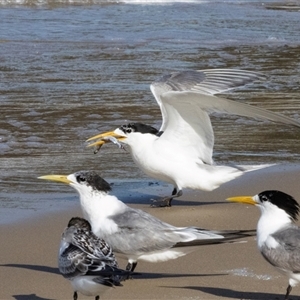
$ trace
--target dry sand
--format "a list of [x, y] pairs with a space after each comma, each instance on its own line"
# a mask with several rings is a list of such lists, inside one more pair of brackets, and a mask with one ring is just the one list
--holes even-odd
[[[100, 299], [282, 299], [288, 283], [287, 278], [279, 273], [265, 261], [257, 250], [255, 238], [247, 238], [247, 243], [228, 244], [199, 247], [197, 251], [176, 260], [155, 264], [139, 262], [136, 271], [142, 273], [133, 279], [124, 282], [123, 287], [117, 287], [102, 295]], [[57, 252], [61, 233], [72, 216], [81, 215], [79, 201], [72, 211], [66, 211], [54, 214], [46, 214], [19, 224], [1, 226], [0, 299], [34, 300], [49, 299], [72, 299], [73, 292], [70, 283], [58, 273], [57, 264]], [[172, 208], [151, 209], [148, 204], [136, 204], [131, 206], [140, 208], [166, 221], [178, 226], [186, 226], [193, 225], [209, 229], [255, 229], [259, 216], [259, 210], [255, 207], [239, 204], [228, 203], [224, 200], [229, 196], [244, 195], [253, 195], [267, 189], [278, 189], [292, 195], [300, 201], [299, 190], [299, 178], [300, 166], [281, 166], [245, 175], [241, 178], [224, 185], [215, 191], [208, 193], [191, 191], [184, 193], [180, 200], [176, 200]], [[300, 286], [293, 289], [291, 299], [296, 299], [300, 292]], [[125, 267], [127, 261], [119, 259], [120, 266]], [[79, 299], [94, 299], [79, 294]]]

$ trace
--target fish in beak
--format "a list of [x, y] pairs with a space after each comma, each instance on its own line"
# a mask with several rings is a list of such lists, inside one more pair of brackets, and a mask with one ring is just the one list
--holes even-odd
[[126, 137], [118, 134], [113, 131], [109, 131], [109, 132], [102, 133], [92, 137], [86, 140], [86, 142], [89, 142], [95, 140], [97, 141], [91, 143], [86, 146], [89, 147], [96, 147], [95, 151], [93, 152], [96, 154], [104, 144], [111, 142], [117, 145], [119, 148], [124, 149], [123, 145], [119, 142], [125, 139], [126, 139]]

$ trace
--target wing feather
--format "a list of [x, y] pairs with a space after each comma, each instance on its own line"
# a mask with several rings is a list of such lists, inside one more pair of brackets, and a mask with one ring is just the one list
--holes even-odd
[[235, 88], [240, 87], [257, 80], [265, 79], [265, 76], [261, 73], [249, 71], [232, 69], [206, 69], [208, 70], [188, 71], [176, 72], [162, 76], [151, 84], [150, 88], [161, 110], [163, 122], [160, 131], [164, 131], [166, 127], [165, 122], [166, 113], [161, 99], [161, 95], [169, 91], [193, 91], [201, 94], [212, 95], [230, 90]]
[[268, 248], [264, 245], [261, 250], [262, 254], [267, 261], [271, 264], [283, 270], [289, 270], [295, 273], [300, 273], [300, 230], [298, 227], [294, 227], [280, 231], [271, 236], [277, 241], [279, 245], [275, 248]]
[[178, 92], [170, 91], [160, 95], [165, 111], [165, 131], [157, 141], [163, 149], [163, 143], [168, 143], [177, 147], [177, 152], [185, 156], [193, 157], [195, 161], [212, 164], [212, 157], [214, 141], [214, 135], [210, 119], [209, 114], [214, 112], [230, 114], [266, 120], [300, 127], [300, 122], [285, 116], [260, 108], [231, 100], [209, 95], [201, 94], [197, 92]]
[[[203, 229], [192, 227], [175, 227], [156, 218], [141, 210], [129, 208], [126, 212], [109, 217], [118, 225], [119, 231], [114, 233], [112, 237], [105, 237], [116, 252], [120, 252], [130, 254], [135, 253], [135, 255], [140, 255], [151, 252], [170, 249], [180, 242], [183, 243], [195, 240], [201, 240], [204, 245], [206, 240], [218, 240], [223, 239], [223, 236], [215, 232]], [[124, 236], [128, 236], [128, 240], [124, 240]], [[121, 245], [122, 250], [117, 247]]]

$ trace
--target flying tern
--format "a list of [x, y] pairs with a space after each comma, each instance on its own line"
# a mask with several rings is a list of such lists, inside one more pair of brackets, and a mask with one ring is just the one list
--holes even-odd
[[209, 114], [215, 112], [238, 115], [246, 117], [264, 119], [275, 122], [293, 125], [300, 127], [300, 122], [282, 115], [277, 114], [261, 108], [214, 96], [215, 94], [227, 91], [264, 78], [263, 74], [249, 71], [229, 69], [215, 69], [211, 70], [189, 71], [177, 72], [166, 75], [153, 82], [150, 88], [160, 108], [162, 116], [162, 124], [159, 130], [151, 126], [140, 123], [131, 123], [122, 126], [112, 131], [106, 132], [89, 138], [87, 142], [94, 141], [87, 146], [95, 146], [99, 148], [104, 144], [110, 141], [115, 143], [119, 142], [127, 145], [133, 160], [140, 169], [148, 176], [174, 185], [172, 195], [163, 198], [155, 206], [171, 206], [172, 199], [183, 194], [182, 188], [187, 188], [211, 191], [223, 184], [240, 176], [246, 172], [266, 167], [271, 165], [251, 166], [222, 166], [214, 164], [213, 159], [214, 134]]
[[257, 241], [258, 247], [262, 255], [269, 263], [288, 276], [289, 280], [289, 284], [286, 291], [285, 300], [287, 300], [292, 289], [300, 280], [300, 229], [295, 223], [298, 217], [300, 207], [296, 200], [291, 196], [280, 191], [274, 190], [268, 190], [252, 197], [250, 196], [233, 197], [226, 199], [232, 202], [238, 202], [255, 205], [259, 207], [261, 212], [261, 216], [257, 225]]
[[39, 177], [39, 178], [58, 182], [67, 183], [79, 193], [81, 208], [84, 216], [91, 224], [93, 232], [100, 238], [104, 239], [112, 248], [115, 253], [119, 253], [128, 258], [128, 264], [125, 270], [133, 271], [137, 264], [138, 259], [150, 262], [160, 262], [178, 258], [196, 249], [195, 246], [231, 242], [236, 239], [253, 235], [253, 231], [214, 231], [202, 229], [194, 227], [176, 227], [170, 224], [166, 223], [147, 213], [141, 210], [132, 208], [128, 206], [113, 195], [108, 195], [111, 188], [109, 184], [95, 172], [91, 171], [80, 171], [67, 176], [63, 175], [48, 175]]
[[70, 281], [74, 290], [73, 299], [76, 300], [78, 297], [77, 291], [87, 296], [96, 296], [95, 300], [99, 299], [99, 295], [109, 288], [120, 284], [121, 277], [122, 278], [128, 277], [128, 272], [122, 270], [118, 268], [118, 264], [110, 246], [102, 239], [93, 234], [90, 223], [83, 218], [75, 217], [70, 220], [67, 227], [62, 234], [59, 251], [58, 262], [59, 270], [62, 275]]

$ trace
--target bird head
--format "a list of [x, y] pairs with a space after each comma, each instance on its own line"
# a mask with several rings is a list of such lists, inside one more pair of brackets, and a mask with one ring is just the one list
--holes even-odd
[[71, 226], [81, 229], [85, 229], [87, 231], [92, 231], [92, 229], [90, 224], [86, 219], [78, 217], [72, 217], [69, 221], [67, 227], [73, 227]]
[[285, 212], [292, 221], [296, 221], [299, 213], [300, 207], [297, 201], [291, 196], [283, 192], [276, 190], [268, 190], [258, 194], [254, 196], [244, 196], [232, 197], [225, 199], [231, 202], [237, 202], [241, 203], [254, 205], [259, 206], [262, 212], [270, 212], [276, 210], [281, 210]]
[[40, 179], [48, 180], [68, 184], [77, 190], [79, 194], [92, 193], [93, 191], [97, 191], [107, 193], [111, 190], [110, 184], [106, 181], [94, 171], [79, 171], [69, 175], [48, 175], [37, 177]]
[[88, 139], [87, 142], [96, 141], [94, 142], [89, 144], [88, 147], [97, 146], [95, 147], [100, 147], [104, 144], [108, 142], [114, 142], [115, 139], [117, 142], [121, 142], [127, 144], [128, 142], [128, 138], [133, 136], [137, 134], [147, 134], [158, 135], [159, 131], [155, 128], [151, 126], [141, 123], [128, 123], [130, 124], [123, 125], [119, 127], [113, 131], [110, 131], [99, 134]]

